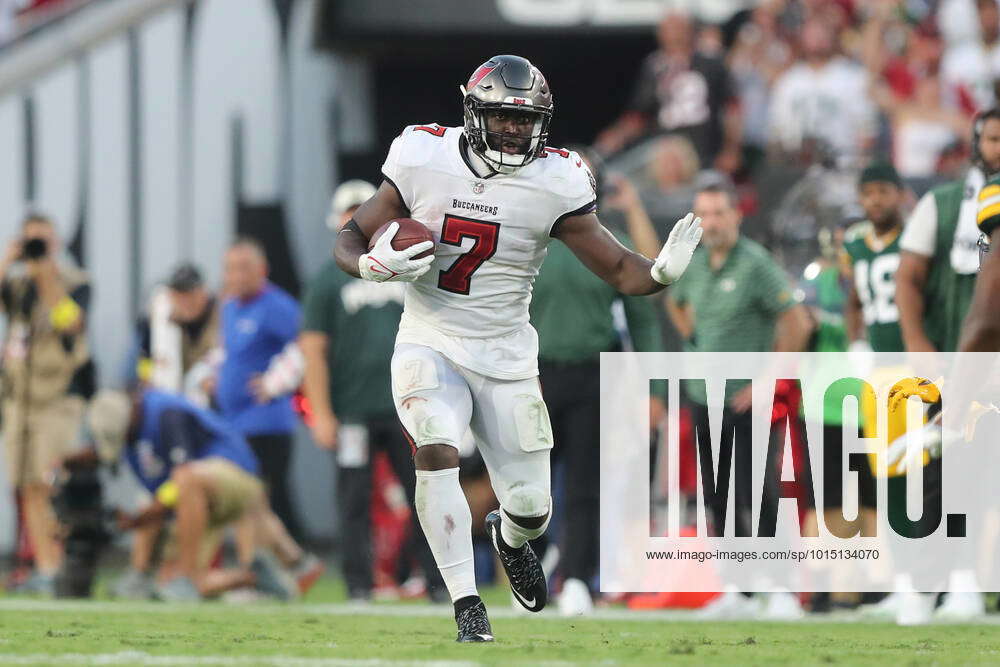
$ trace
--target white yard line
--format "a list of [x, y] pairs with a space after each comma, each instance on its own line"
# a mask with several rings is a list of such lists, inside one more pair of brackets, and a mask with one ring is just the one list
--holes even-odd
[[[105, 612], [157, 614], [178, 612], [269, 614], [277, 613], [334, 616], [423, 617], [452, 617], [453, 611], [449, 605], [399, 604], [377, 604], [325, 603], [321, 604], [299, 603], [284, 604], [266, 601], [240, 604], [213, 603], [197, 604], [123, 601], [53, 600], [40, 600], [24, 598], [0, 598], [0, 612], [43, 611], [93, 613]], [[554, 607], [535, 615], [514, 611], [510, 606], [494, 605], [489, 610], [490, 619], [532, 618], [540, 620], [591, 621], [702, 622], [727, 622], [717, 619], [700, 619], [691, 610], [632, 610], [620, 608], [602, 608], [585, 617], [560, 617]], [[887, 619], [873, 618], [849, 612], [835, 612], [830, 614], [814, 615], [793, 622], [800, 623], [844, 623], [889, 624]], [[1000, 615], [992, 614], [973, 622], [979, 625], [1000, 625]], [[752, 621], [761, 619], [737, 619], [737, 621]]]
[[[0, 611], [56, 611], [134, 613], [176, 613], [190, 610], [198, 613], [233, 612], [253, 614], [266, 613], [311, 614], [335, 616], [433, 617], [453, 617], [453, 611], [450, 605], [413, 605], [330, 603], [315, 604], [305, 603], [284, 604], [267, 601], [242, 604], [211, 603], [199, 604], [121, 601], [103, 600], [99, 601], [79, 600], [42, 600], [23, 598], [0, 599]], [[599, 620], [691, 620], [691, 612], [675, 611], [634, 611], [623, 609], [599, 609], [587, 618]], [[489, 609], [490, 618], [520, 618], [528, 616], [527, 612], [517, 612], [509, 607], [495, 605]], [[535, 615], [531, 618], [561, 619], [554, 608]]]
[[373, 667], [411, 665], [423, 667], [471, 667], [480, 663], [468, 661], [450, 661], [444, 660], [430, 661], [366, 659], [320, 658], [307, 658], [277, 655], [273, 656], [226, 656], [154, 655], [143, 652], [125, 651], [126, 652], [87, 654], [78, 653], [60, 654], [41, 653], [27, 654], [0, 654], [0, 665], [35, 665], [42, 664], [65, 665], [118, 665], [185, 666], [190, 665], [232, 667], [255, 665], [273, 665], [277, 667]]

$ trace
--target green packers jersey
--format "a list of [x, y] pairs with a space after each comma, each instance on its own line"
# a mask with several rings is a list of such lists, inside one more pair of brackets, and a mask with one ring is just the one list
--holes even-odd
[[930, 193], [935, 198], [937, 214], [937, 227], [935, 237], [935, 246], [924, 291], [924, 314], [923, 323], [926, 334], [938, 351], [956, 351], [961, 333], [962, 325], [972, 299], [977, 273], [960, 274], [955, 271], [949, 258], [966, 190], [964, 180], [935, 187]]
[[895, 300], [896, 290], [895, 276], [900, 262], [899, 233], [888, 239], [877, 239], [872, 223], [866, 221], [852, 226], [845, 235], [844, 248], [850, 264], [853, 283], [861, 303], [869, 343], [875, 352], [904, 351], [904, 347], [899, 320], [899, 311]]
[[322, 333], [328, 336], [327, 354], [332, 408], [342, 422], [359, 422], [394, 414], [391, 392], [390, 363], [401, 313], [405, 283], [377, 283], [354, 278], [345, 273], [330, 258], [310, 282], [305, 297], [303, 330]]

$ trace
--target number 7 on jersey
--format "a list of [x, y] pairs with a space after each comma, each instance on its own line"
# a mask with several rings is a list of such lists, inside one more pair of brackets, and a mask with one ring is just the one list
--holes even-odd
[[452, 215], [446, 215], [442, 226], [440, 242], [448, 245], [461, 246], [464, 239], [474, 239], [474, 243], [470, 250], [458, 257], [449, 269], [439, 272], [438, 287], [449, 292], [466, 295], [470, 293], [472, 274], [496, 252], [500, 223], [480, 221]]

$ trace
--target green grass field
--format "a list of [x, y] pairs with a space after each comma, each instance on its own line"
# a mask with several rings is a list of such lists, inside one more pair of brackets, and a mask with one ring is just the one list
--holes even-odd
[[176, 605], [152, 603], [41, 601], [10, 597], [0, 599], [0, 664], [63, 665], [97, 664], [214, 665], [287, 665], [317, 667], [327, 665], [450, 664], [707, 664], [762, 665], [842, 664], [944, 665], [1000, 663], [1000, 627], [993, 624], [899, 628], [887, 623], [840, 620], [790, 623], [700, 622], [677, 612], [633, 614], [620, 610], [602, 610], [597, 618], [567, 620], [548, 613], [530, 617], [511, 614], [506, 590], [485, 591], [498, 641], [491, 645], [458, 645], [453, 642], [455, 630], [449, 608], [420, 603], [382, 603], [361, 607], [345, 604], [337, 583], [326, 579], [304, 601], [290, 604], [277, 603]]

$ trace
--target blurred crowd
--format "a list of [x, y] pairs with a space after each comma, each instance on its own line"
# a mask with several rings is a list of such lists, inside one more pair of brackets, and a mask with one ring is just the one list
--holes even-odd
[[[703, 24], [681, 11], [668, 13], [656, 30], [660, 48], [641, 64], [631, 96], [620, 117], [596, 137], [595, 147], [617, 168], [633, 178], [659, 232], [689, 208], [693, 186], [705, 169], [723, 171], [736, 180], [749, 235], [774, 246], [796, 243], [827, 225], [823, 209], [836, 208], [835, 218], [859, 213], [850, 183], [869, 160], [879, 156], [894, 163], [904, 181], [918, 197], [934, 185], [960, 176], [969, 157], [969, 137], [974, 114], [995, 104], [1000, 65], [1000, 31], [997, 4], [991, 0], [765, 0], [719, 24]], [[793, 202], [783, 195], [812, 169], [825, 170], [823, 191]]]

